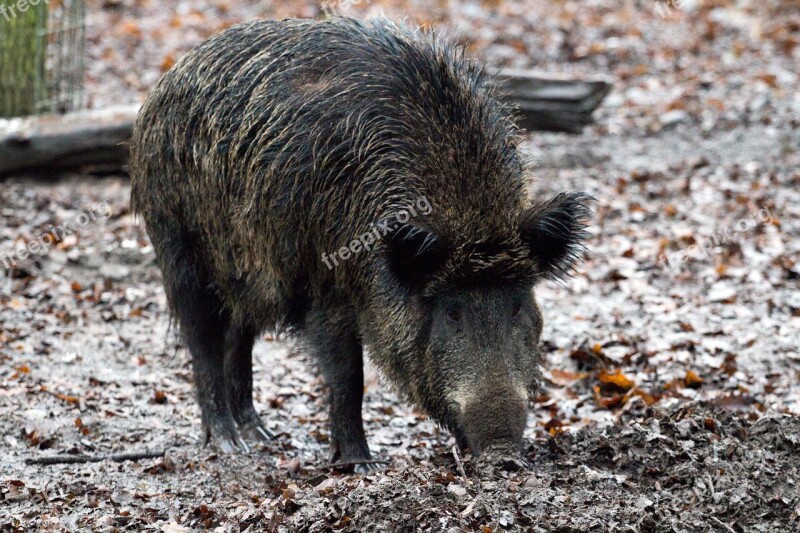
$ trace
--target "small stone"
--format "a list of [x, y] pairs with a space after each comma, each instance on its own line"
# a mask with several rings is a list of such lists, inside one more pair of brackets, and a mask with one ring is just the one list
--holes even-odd
[[686, 111], [676, 109], [676, 110], [669, 111], [661, 115], [660, 119], [660, 123], [665, 127], [672, 126], [685, 121], [690, 117]]
[[643, 510], [653, 505], [653, 501], [649, 499], [642, 495], [638, 499], [635, 504], [635, 507], [640, 510]]
[[118, 281], [126, 279], [130, 276], [130, 269], [123, 265], [108, 264], [104, 264], [100, 266], [99, 272], [102, 276], [112, 280]]
[[449, 492], [460, 498], [464, 497], [467, 493], [466, 488], [458, 484], [450, 483], [447, 488]]

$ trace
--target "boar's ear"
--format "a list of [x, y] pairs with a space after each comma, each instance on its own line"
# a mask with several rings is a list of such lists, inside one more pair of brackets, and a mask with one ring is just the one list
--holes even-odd
[[521, 234], [538, 266], [538, 276], [553, 280], [563, 279], [569, 276], [583, 249], [583, 241], [590, 236], [585, 230], [590, 214], [588, 203], [594, 199], [584, 193], [561, 193], [551, 200], [533, 206], [526, 211], [520, 227]]
[[443, 264], [447, 256], [447, 250], [442, 238], [429, 229], [410, 223], [402, 223], [382, 237], [387, 244], [389, 264], [393, 274], [404, 284], [418, 287], [425, 284]]

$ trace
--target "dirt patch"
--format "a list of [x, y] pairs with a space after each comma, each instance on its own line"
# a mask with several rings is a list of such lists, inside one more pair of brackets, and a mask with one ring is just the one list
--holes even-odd
[[[220, 458], [189, 447], [171, 450], [165, 459], [133, 463], [107, 463], [78, 467], [50, 466], [26, 470], [28, 482], [6, 478], [3, 496], [10, 512], [0, 524], [6, 530], [21, 528], [153, 528], [165, 531], [221, 527], [230, 530], [306, 531], [688, 531], [790, 531], [800, 526], [800, 419], [784, 415], [767, 416], [752, 423], [740, 417], [686, 404], [665, 410], [630, 411], [614, 426], [534, 439], [525, 453], [531, 470], [477, 475], [470, 457], [455, 459], [445, 444], [435, 444], [430, 460], [398, 459], [386, 468], [362, 477], [310, 469], [293, 460], [276, 470], [257, 457], [274, 454], [281, 445], [260, 450], [253, 458]], [[50, 478], [44, 485], [30, 479]]]
[[[800, 472], [800, 419], [784, 416], [765, 417], [752, 424], [736, 416], [710, 412], [692, 405], [624, 417], [620, 424], [601, 431], [588, 430], [535, 440], [527, 449], [532, 471], [465, 479], [459, 476], [454, 461], [432, 465], [426, 472], [412, 466], [390, 468], [387, 473], [356, 480], [314, 479], [315, 488], [300, 480], [275, 496], [281, 504], [298, 507], [287, 520], [291, 528], [320, 532], [331, 528], [352, 531], [474, 530], [609, 531], [702, 531], [717, 530], [777, 531], [800, 526], [800, 495], [797, 490]], [[468, 475], [473, 469], [469, 460], [465, 468]]]

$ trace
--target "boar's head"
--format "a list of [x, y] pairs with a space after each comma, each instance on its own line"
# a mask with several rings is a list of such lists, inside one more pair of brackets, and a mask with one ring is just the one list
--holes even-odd
[[543, 321], [533, 290], [536, 283], [543, 279], [559, 279], [567, 276], [581, 252], [588, 212], [586, 195], [571, 192], [531, 207], [517, 215], [508, 237], [500, 241], [489, 238], [457, 245], [421, 221], [403, 224], [386, 236], [385, 271], [374, 288], [373, 299], [384, 314], [376, 318], [379, 342], [371, 347], [373, 357], [402, 392], [406, 392], [436, 420], [454, 434], [459, 446], [479, 455], [491, 449], [503, 449], [518, 453], [521, 448], [529, 398], [539, 385], [539, 344]]

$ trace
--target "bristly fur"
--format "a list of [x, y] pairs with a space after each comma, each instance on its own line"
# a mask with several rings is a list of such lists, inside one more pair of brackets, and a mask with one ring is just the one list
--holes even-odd
[[[272, 329], [302, 334], [336, 379], [347, 373], [350, 390], [358, 389], [362, 345], [394, 384], [448, 428], [456, 425], [446, 399], [451, 378], [427, 348], [431, 297], [476, 287], [530, 288], [538, 278], [563, 278], [578, 255], [587, 213], [584, 195], [564, 195], [531, 207], [523, 178], [523, 163], [518, 150], [519, 133], [484, 72], [451, 42], [380, 19], [368, 21], [335, 18], [328, 20], [259, 21], [228, 29], [192, 50], [159, 81], [139, 113], [131, 146], [132, 208], [144, 218], [161, 269], [171, 313], [182, 313], [181, 328], [196, 323], [197, 351], [203, 352], [205, 339], [218, 345], [223, 337], [216, 327], [249, 333]], [[432, 211], [387, 235], [374, 247], [328, 269], [321, 259], [366, 232], [387, 213], [399, 212], [423, 197]], [[531, 330], [514, 338], [537, 359], [538, 332]], [[532, 363], [522, 370], [527, 385], [539, 382], [538, 367]], [[515, 393], [510, 383], [499, 382], [509, 399]], [[214, 382], [214, 370], [203, 374]]]
[[586, 229], [592, 214], [587, 204], [595, 199], [585, 193], [572, 193], [562, 193], [549, 200], [535, 204], [526, 213], [521, 224], [523, 238], [536, 258], [536, 276], [556, 281], [563, 280], [574, 273], [574, 267], [579, 261], [585, 250], [584, 241], [590, 237]]
[[[371, 254], [363, 254], [331, 272], [322, 265], [320, 253], [336, 251], [376, 222], [379, 213], [394, 212], [424, 196], [433, 207], [424, 223], [455, 250], [480, 242], [506, 242], [519, 249], [516, 226], [525, 206], [525, 190], [517, 147], [518, 133], [481, 68], [464, 57], [462, 48], [385, 20], [361, 21], [338, 18], [325, 21], [258, 21], [224, 31], [188, 54], [154, 88], [138, 119], [132, 146], [132, 208], [143, 216], [156, 241], [171, 242], [184, 233], [197, 245], [191, 247], [204, 271], [197, 274], [211, 282], [238, 322], [257, 321], [257, 326], [273, 328], [303, 314], [291, 302], [317, 298], [331, 282], [363, 302]], [[161, 266], [169, 272], [178, 262], [160, 259]]]

